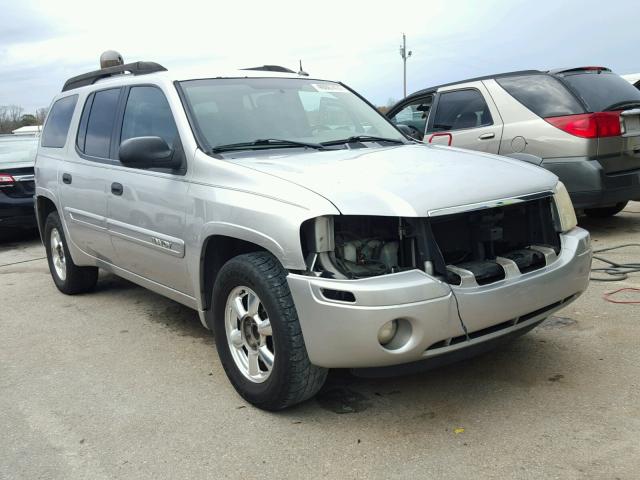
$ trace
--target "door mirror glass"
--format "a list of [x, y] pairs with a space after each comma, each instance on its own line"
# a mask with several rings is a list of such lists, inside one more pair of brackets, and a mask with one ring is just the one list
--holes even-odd
[[122, 164], [129, 167], [138, 168], [163, 168], [176, 169], [181, 166], [181, 160], [169, 146], [165, 140], [157, 136], [146, 136], [130, 138], [122, 142], [119, 151], [119, 158]]

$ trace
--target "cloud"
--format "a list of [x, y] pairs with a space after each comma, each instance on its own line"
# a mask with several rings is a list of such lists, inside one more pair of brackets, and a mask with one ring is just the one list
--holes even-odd
[[508, 70], [600, 63], [626, 72], [640, 70], [632, 55], [625, 54], [621, 46], [634, 44], [635, 14], [633, 2], [611, 4], [604, 10], [596, 0], [555, 2], [549, 1], [529, 2], [505, 0], [472, 1], [432, 0], [428, 2], [409, 0], [396, 4], [361, 1], [324, 0], [320, 2], [304, 2], [289, 0], [226, 2], [183, 0], [168, 7], [156, 1], [113, 0], [107, 3], [87, 0], [25, 0], [6, 4], [3, 8], [3, 28], [0, 32], [0, 104], [19, 103], [29, 110], [48, 104], [67, 78], [97, 68], [100, 52], [109, 49], [120, 50], [126, 61], [154, 60], [173, 70], [208, 69], [212, 75], [232, 69], [269, 63], [295, 68], [301, 58], [305, 69], [315, 76], [344, 81], [379, 105], [402, 95], [402, 64], [398, 49], [402, 31], [406, 32], [413, 55], [408, 62], [408, 90], [412, 91], [432, 85], [474, 76]]

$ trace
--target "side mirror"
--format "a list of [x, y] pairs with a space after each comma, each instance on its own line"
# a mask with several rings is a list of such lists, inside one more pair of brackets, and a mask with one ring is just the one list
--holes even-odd
[[126, 166], [137, 168], [161, 168], [176, 169], [180, 167], [182, 162], [180, 156], [175, 154], [174, 150], [170, 148], [165, 140], [156, 136], [147, 136], [143, 137], [136, 137], [125, 140], [120, 146], [119, 153], [119, 160]]

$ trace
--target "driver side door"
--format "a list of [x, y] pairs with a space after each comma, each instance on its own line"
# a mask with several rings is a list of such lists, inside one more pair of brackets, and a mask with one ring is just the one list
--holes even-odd
[[[186, 217], [188, 184], [186, 180], [186, 160], [172, 111], [163, 91], [158, 86], [141, 85], [127, 88], [124, 94], [125, 102], [113, 140], [116, 164], [113, 168], [108, 182], [107, 221], [116, 256], [117, 266], [144, 278], [188, 295], [194, 295], [185, 257]], [[183, 158], [183, 168], [172, 170], [161, 168], [136, 168], [121, 164], [117, 153], [122, 142], [128, 139], [148, 136], [161, 137], [175, 153]]]

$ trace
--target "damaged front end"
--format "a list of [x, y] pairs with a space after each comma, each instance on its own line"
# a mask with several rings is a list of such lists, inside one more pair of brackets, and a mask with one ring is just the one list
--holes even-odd
[[314, 218], [304, 223], [301, 230], [302, 246], [310, 275], [336, 279], [360, 279], [417, 269], [451, 285], [462, 286], [486, 285], [506, 278], [511, 273], [523, 274], [543, 268], [556, 260], [561, 248], [560, 227], [552, 193], [531, 198], [511, 200], [502, 204], [461, 211], [438, 211], [427, 217], [415, 218], [347, 215]]

